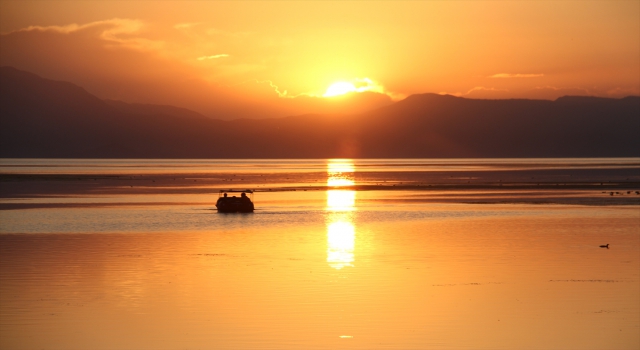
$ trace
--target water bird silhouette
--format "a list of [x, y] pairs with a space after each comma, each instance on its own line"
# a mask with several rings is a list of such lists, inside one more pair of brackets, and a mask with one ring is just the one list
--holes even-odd
[[606, 245], [601, 245], [598, 247], [602, 248], [606, 248], [609, 249], [609, 244], [604, 244]]

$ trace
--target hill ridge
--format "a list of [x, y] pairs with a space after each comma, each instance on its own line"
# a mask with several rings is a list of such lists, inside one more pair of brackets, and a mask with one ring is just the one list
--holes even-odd
[[566, 96], [553, 101], [520, 99], [504, 100], [478, 100], [432, 93], [412, 95], [401, 101], [363, 113], [344, 115], [309, 114], [267, 119], [246, 119], [225, 121], [210, 118], [184, 108], [158, 105], [130, 104], [120, 101], [102, 100], [76, 85], [47, 79], [9, 67], [0, 67], [0, 124], [0, 157], [163, 158], [400, 158], [486, 157], [640, 157], [640, 97], [631, 96], [620, 99]]

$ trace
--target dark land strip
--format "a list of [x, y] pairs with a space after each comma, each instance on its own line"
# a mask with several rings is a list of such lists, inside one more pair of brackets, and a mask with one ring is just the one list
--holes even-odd
[[[220, 190], [237, 189], [251, 189], [257, 192], [304, 191], [324, 191], [334, 189], [345, 189], [359, 191], [414, 191], [402, 201], [429, 202], [485, 203], [548, 203], [602, 205], [640, 205], [640, 170], [635, 167], [620, 168], [534, 169], [467, 171], [410, 171], [388, 172], [359, 172], [344, 174], [345, 178], [352, 180], [356, 184], [346, 187], [327, 187], [327, 174], [323, 172], [295, 173], [274, 173], [268, 174], [254, 173], [232, 174], [227, 173], [91, 174], [0, 174], [0, 198], [6, 202], [0, 204], [0, 209], [30, 208], [28, 203], [6, 203], [12, 199], [115, 195], [158, 194], [211, 194], [213, 198]], [[49, 204], [39, 203], [39, 208], [51, 205], [72, 207], [77, 204]], [[96, 206], [108, 206], [113, 204], [95, 203]]]

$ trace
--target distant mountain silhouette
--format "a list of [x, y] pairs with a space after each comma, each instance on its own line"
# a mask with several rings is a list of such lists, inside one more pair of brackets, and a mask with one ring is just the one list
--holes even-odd
[[142, 104], [136, 103], [127, 103], [122, 101], [105, 99], [104, 102], [122, 112], [130, 114], [160, 114], [183, 118], [205, 119], [209, 119], [209, 118], [197, 112], [192, 111], [188, 109], [167, 105]]
[[136, 104], [100, 99], [71, 83], [48, 80], [10, 67], [1, 67], [0, 72], [0, 157], [157, 158], [315, 158], [360, 157], [367, 158], [432, 157], [640, 157], [640, 97], [613, 99], [589, 97], [562, 97], [555, 101], [539, 100], [478, 100], [432, 94], [414, 95], [391, 105], [360, 114], [346, 115], [307, 115], [269, 119], [244, 119], [229, 121], [211, 119], [192, 111], [178, 107]]

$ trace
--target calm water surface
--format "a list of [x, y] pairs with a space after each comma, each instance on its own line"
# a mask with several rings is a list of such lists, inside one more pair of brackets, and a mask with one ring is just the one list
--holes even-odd
[[[483, 205], [415, 202], [409, 199], [420, 195], [420, 191], [350, 191], [358, 163], [346, 161], [323, 162], [324, 180], [335, 189], [326, 191], [258, 192], [254, 199], [258, 210], [252, 214], [217, 214], [211, 194], [153, 194], [47, 197], [30, 200], [73, 203], [101, 202], [103, 207], [59, 207], [0, 211], [0, 349], [499, 349], [637, 349], [640, 345], [640, 206], [514, 205]], [[98, 162], [96, 173], [104, 173], [104, 161], [73, 161], [72, 168], [87, 171]], [[301, 172], [321, 169], [317, 161], [292, 165]], [[223, 161], [222, 172], [237, 166], [254, 168], [254, 163]], [[291, 172], [286, 162], [272, 161], [266, 168]], [[186, 174], [195, 170], [178, 162], [167, 163]], [[68, 161], [59, 161], [60, 174], [71, 173]], [[587, 159], [588, 166], [611, 166], [601, 161]], [[150, 162], [153, 171], [164, 171], [166, 165]], [[29, 171], [52, 168], [35, 162]], [[196, 164], [209, 172], [217, 170], [210, 164]], [[29, 200], [22, 198], [3, 198], [3, 202]], [[460, 166], [497, 166], [466, 163]], [[498, 166], [515, 166], [513, 161]], [[610, 249], [598, 248], [608, 242]]]
[[147, 159], [5, 159], [0, 159], [0, 173], [41, 174], [135, 174], [172, 172], [179, 173], [208, 173], [212, 172], [225, 173], [252, 172], [270, 174], [278, 172], [292, 172], [296, 173], [313, 172], [326, 172], [328, 165], [338, 170], [346, 170], [362, 172], [375, 171], [408, 171], [425, 170], [429, 171], [448, 170], [484, 170], [507, 169], [592, 168], [640, 168], [640, 159], [636, 158], [542, 158], [460, 159], [371, 159], [337, 160], [313, 159], [246, 159], [242, 160], [224, 159], [191, 159], [169, 160]]

